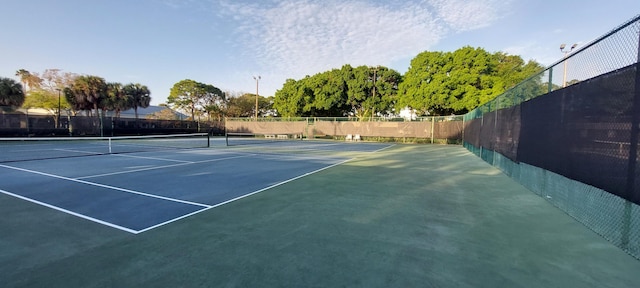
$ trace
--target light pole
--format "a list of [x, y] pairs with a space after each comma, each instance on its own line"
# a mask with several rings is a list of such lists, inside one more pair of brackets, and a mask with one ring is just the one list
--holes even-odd
[[372, 112], [371, 120], [373, 120], [373, 118], [375, 115], [375, 105], [376, 89], [377, 71], [378, 70], [380, 66], [377, 66], [375, 67], [374, 68], [373, 87]]
[[61, 90], [60, 88], [56, 88], [56, 89], [58, 92], [58, 108], [57, 123], [56, 128], [60, 128], [60, 124], [61, 106]]
[[261, 76], [257, 75], [259, 76], [253, 76], [253, 77], [256, 82], [256, 95], [255, 112], [255, 119], [257, 122], [258, 116], [258, 96], [259, 94], [258, 89], [259, 81], [261, 78]]
[[573, 44], [568, 50], [565, 50], [566, 45], [564, 43], [560, 45], [560, 50], [563, 54], [564, 52], [564, 62], [563, 83], [563, 87], [566, 87], [566, 83], [567, 67], [567, 61], [566, 59], [568, 55], [571, 51], [577, 47], [577, 44]]

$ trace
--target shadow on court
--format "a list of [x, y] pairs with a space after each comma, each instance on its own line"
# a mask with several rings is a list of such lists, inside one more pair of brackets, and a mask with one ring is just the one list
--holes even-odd
[[[411, 146], [398, 145], [375, 153], [362, 154], [350, 161], [279, 185], [265, 191], [185, 218], [140, 234], [131, 234], [0, 193], [1, 221], [0, 282], [7, 287], [151, 287], [554, 287], [637, 287], [640, 283], [640, 263], [542, 199], [460, 147], [427, 145]], [[212, 163], [191, 171], [176, 170], [172, 173], [197, 174], [217, 169], [225, 170], [232, 166], [217, 166]], [[240, 168], [233, 168], [240, 186], [250, 177]], [[271, 156], [283, 166], [294, 165], [295, 158]], [[266, 161], [259, 174], [270, 172], [270, 161]], [[160, 175], [173, 176], [156, 169], [155, 181], [160, 182]], [[255, 162], [234, 162], [244, 168]], [[318, 157], [321, 162], [330, 159]]]

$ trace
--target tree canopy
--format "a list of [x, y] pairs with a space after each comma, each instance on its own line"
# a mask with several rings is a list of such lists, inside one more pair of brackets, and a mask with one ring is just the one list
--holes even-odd
[[397, 93], [397, 88], [402, 76], [394, 70], [379, 66], [374, 67], [362, 66], [354, 68], [349, 65], [345, 65], [340, 69], [335, 69], [298, 80], [288, 79], [280, 90], [276, 91], [274, 101], [274, 107], [280, 115], [285, 117], [306, 116], [315, 117], [338, 116], [346, 116], [367, 117], [375, 113], [379, 115], [387, 114], [394, 108], [392, 100]]
[[137, 108], [141, 107], [145, 108], [149, 106], [151, 98], [149, 89], [145, 86], [137, 83], [124, 84], [112, 82], [106, 82], [102, 77], [90, 76], [79, 76], [74, 78], [73, 82], [64, 89], [65, 98], [72, 110], [77, 111], [94, 111], [97, 117], [100, 111], [114, 111], [117, 117], [121, 111], [133, 108], [138, 119]]
[[[173, 109], [191, 112], [191, 120], [205, 114], [210, 121], [212, 117], [250, 117], [256, 113], [255, 98], [259, 99], [258, 114], [288, 117], [332, 117], [351, 116], [364, 119], [375, 116], [398, 115], [401, 109], [410, 108], [419, 115], [440, 115], [463, 114], [492, 99], [543, 69], [541, 65], [534, 61], [524, 62], [520, 56], [509, 55], [502, 52], [490, 53], [483, 49], [466, 46], [452, 52], [424, 51], [412, 59], [408, 71], [403, 75], [392, 69], [381, 66], [356, 66], [346, 65], [297, 80], [287, 79], [281, 89], [277, 90], [274, 97], [267, 98], [248, 93], [235, 97], [229, 97], [216, 86], [187, 79], [174, 83], [166, 103]], [[40, 74], [21, 69], [15, 73], [20, 79], [23, 97], [28, 97], [26, 107], [48, 108], [53, 113], [60, 113], [53, 103], [58, 93], [64, 89], [65, 101], [61, 101], [60, 108], [89, 111], [115, 111], [117, 116], [124, 109], [134, 109], [137, 118], [138, 108], [150, 106], [151, 93], [147, 87], [138, 83], [134, 84], [107, 83], [103, 78], [96, 76], [81, 76], [71, 73], [61, 73], [59, 69], [49, 69]], [[538, 90], [545, 84], [541, 82], [526, 89]], [[1, 100], [7, 102], [8, 96]]]
[[99, 109], [102, 109], [108, 102], [108, 86], [103, 78], [96, 76], [79, 76], [69, 87], [64, 88], [64, 93], [67, 100], [71, 105], [74, 110], [95, 111], [97, 117]]
[[492, 54], [481, 48], [464, 47], [452, 52], [422, 52], [411, 61], [411, 65], [400, 85], [397, 105], [414, 109], [423, 115], [436, 115], [463, 114], [492, 99], [523, 80], [543, 69], [541, 65], [532, 61], [526, 63], [518, 56], [512, 56], [500, 52]]
[[225, 94], [218, 88], [212, 85], [201, 83], [190, 79], [186, 79], [178, 82], [171, 88], [167, 103], [177, 109], [190, 111], [192, 119], [196, 119], [196, 115], [200, 115], [203, 113], [209, 114], [221, 110], [221, 106], [225, 98]]
[[[227, 97], [226, 102], [225, 116], [230, 117], [253, 117], [256, 113], [255, 114], [256, 105], [256, 94], [246, 93], [236, 97]], [[273, 97], [268, 97], [258, 96], [258, 114], [263, 116], [268, 114], [272, 109], [273, 103]]]
[[0, 106], [7, 107], [14, 109], [11, 107], [18, 107], [22, 105], [25, 99], [25, 97], [22, 85], [14, 80], [9, 78], [4, 78], [0, 77]]
[[494, 98], [520, 82], [543, 69], [541, 65], [533, 61], [525, 62], [518, 56], [508, 55], [502, 52], [490, 53], [481, 48], [464, 47], [452, 52], [423, 52], [412, 59], [410, 67], [404, 76], [393, 70], [382, 66], [370, 67], [366, 66], [352, 67], [348, 65], [298, 80], [288, 79], [280, 90], [275, 93], [274, 107], [281, 116], [348, 116], [363, 117], [397, 115], [404, 107], [409, 107], [421, 115], [440, 115], [463, 114]]
[[137, 83], [132, 83], [125, 85], [122, 89], [125, 98], [123, 101], [124, 107], [128, 108], [133, 108], [135, 113], [135, 118], [138, 119], [138, 108], [145, 108], [149, 107], [151, 99], [151, 91], [144, 85]]

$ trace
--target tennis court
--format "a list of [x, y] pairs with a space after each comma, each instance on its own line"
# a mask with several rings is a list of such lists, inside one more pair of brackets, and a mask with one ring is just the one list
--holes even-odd
[[[195, 141], [211, 140], [192, 136], [207, 136], [194, 134], [183, 138], [169, 137], [118, 137], [112, 140], [94, 139], [25, 139], [4, 144], [4, 164], [0, 164], [0, 192], [12, 196], [131, 233], [139, 233], [247, 196], [347, 161], [349, 158], [256, 153], [239, 151], [225, 151], [210, 149], [177, 149], [172, 148], [200, 147], [203, 143], [193, 145]], [[381, 145], [371, 144], [350, 145], [316, 142], [298, 146], [303, 150], [312, 147], [333, 150], [347, 148], [365, 151], [369, 148], [381, 149]], [[125, 140], [127, 142], [114, 144], [115, 140]], [[154, 140], [153, 146], [149, 146], [149, 139]], [[184, 141], [192, 143], [174, 145]]]
[[[84, 156], [61, 154], [31, 160], [8, 158], [0, 163], [0, 244], [0, 283], [7, 287], [337, 287], [637, 287], [640, 282], [639, 262], [460, 146], [404, 145], [326, 141], [289, 141], [227, 146], [228, 139], [207, 139], [209, 147], [138, 149], [109, 153], [51, 143], [48, 150], [89, 154]], [[0, 146], [4, 155], [6, 151], [33, 147]], [[101, 144], [85, 143], [89, 148]]]

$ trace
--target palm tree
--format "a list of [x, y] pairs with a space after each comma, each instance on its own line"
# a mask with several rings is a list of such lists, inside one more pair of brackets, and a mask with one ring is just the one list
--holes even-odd
[[99, 121], [100, 136], [103, 136], [103, 123], [102, 118], [100, 115], [100, 110], [107, 101], [103, 100], [107, 97], [107, 84], [103, 78], [95, 76], [80, 76], [74, 80], [74, 82], [68, 87], [64, 89], [65, 96], [67, 100], [75, 110], [95, 111], [97, 117]]
[[0, 106], [17, 107], [21, 106], [24, 103], [25, 97], [22, 85], [14, 80], [9, 78], [4, 78], [0, 77]]
[[151, 98], [150, 95], [151, 93], [147, 86], [138, 83], [134, 84], [131, 83], [124, 86], [123, 90], [127, 96], [131, 97], [132, 103], [130, 107], [134, 109], [136, 121], [138, 120], [138, 107], [145, 108], [149, 107]]
[[85, 110], [89, 111], [94, 110], [97, 116], [107, 94], [107, 84], [103, 78], [95, 76], [80, 76], [72, 83], [69, 89], [65, 89], [65, 95], [67, 98], [68, 102], [72, 104], [76, 110]]
[[119, 118], [121, 111], [131, 108], [133, 104], [133, 98], [125, 93], [123, 85], [119, 83], [107, 83], [107, 97], [103, 109], [114, 110], [116, 118]]

